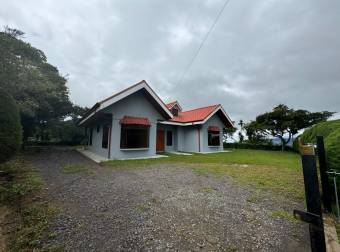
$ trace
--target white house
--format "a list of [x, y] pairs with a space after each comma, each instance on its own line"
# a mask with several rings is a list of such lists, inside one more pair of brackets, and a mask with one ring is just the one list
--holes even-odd
[[181, 151], [186, 152], [214, 152], [223, 150], [223, 142], [222, 140], [223, 128], [229, 127], [233, 127], [232, 122], [221, 105], [215, 105], [183, 111], [180, 105], [177, 101], [167, 104], [166, 105], [144, 80], [95, 104], [83, 117], [80, 121], [79, 125], [87, 128], [88, 136], [88, 149], [98, 155], [111, 159], [120, 159], [146, 157], [154, 156], [159, 152]]

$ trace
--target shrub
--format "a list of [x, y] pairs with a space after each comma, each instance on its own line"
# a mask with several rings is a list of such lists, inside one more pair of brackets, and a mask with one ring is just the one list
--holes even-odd
[[340, 119], [338, 120], [333, 120], [320, 123], [319, 123], [308, 129], [301, 135], [301, 138], [302, 142], [307, 143], [315, 143], [316, 141], [316, 136], [323, 136], [325, 140], [331, 133], [340, 128]]
[[[224, 143], [224, 148], [244, 149], [253, 149], [264, 150], [268, 150], [281, 151], [282, 149], [281, 145], [262, 144], [244, 143]], [[285, 146], [285, 150], [292, 150], [292, 148], [288, 146]]]
[[22, 130], [20, 122], [20, 117], [18, 109], [16, 104], [13, 98], [6, 92], [0, 88], [0, 148], [0, 162], [3, 162], [7, 160], [12, 156], [20, 149], [22, 137]]
[[300, 135], [298, 136], [294, 139], [292, 147], [295, 152], [299, 152], [299, 141], [301, 136]]
[[326, 156], [327, 156], [328, 167], [331, 169], [335, 169], [339, 171], [340, 171], [340, 127], [332, 133], [328, 135], [328, 136], [325, 141]]
[[330, 169], [335, 169], [340, 171], [340, 120], [333, 120], [331, 121], [323, 122], [318, 124], [306, 130], [301, 136], [301, 140], [305, 143], [314, 143], [315, 145], [316, 140], [316, 136], [323, 136], [325, 143], [326, 155], [328, 167]]

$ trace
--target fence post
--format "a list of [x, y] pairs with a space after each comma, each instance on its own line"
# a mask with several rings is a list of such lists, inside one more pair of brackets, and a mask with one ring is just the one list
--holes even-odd
[[331, 201], [331, 191], [328, 178], [327, 171], [326, 154], [325, 156], [324, 140], [323, 136], [318, 136], [316, 137], [317, 143], [317, 148], [320, 172], [322, 191], [322, 200], [326, 211], [328, 212], [332, 212]]
[[317, 224], [310, 224], [309, 226], [311, 245], [312, 252], [326, 252], [326, 248], [324, 231], [323, 224], [322, 214], [321, 203], [318, 180], [316, 163], [316, 159], [313, 146], [304, 146], [300, 146], [303, 170], [305, 188], [305, 192], [307, 207], [307, 213], [317, 217], [319, 219]]

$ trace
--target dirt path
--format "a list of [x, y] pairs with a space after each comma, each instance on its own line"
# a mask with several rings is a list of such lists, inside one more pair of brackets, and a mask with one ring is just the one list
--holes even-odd
[[[286, 219], [273, 217], [272, 212], [278, 208], [267, 195], [266, 200], [252, 201], [253, 192], [237, 185], [228, 179], [218, 179], [211, 176], [200, 176], [192, 172], [192, 169], [181, 164], [166, 164], [147, 167], [117, 168], [101, 167], [74, 151], [60, 151], [45, 151], [30, 157], [30, 163], [39, 169], [47, 183], [50, 200], [62, 211], [54, 221], [52, 228], [57, 233], [56, 240], [64, 244], [67, 251], [99, 251], [140, 250], [153, 251], [157, 250], [206, 251], [309, 251], [308, 230], [305, 224], [291, 222]], [[60, 171], [65, 164], [81, 164], [89, 167], [89, 172], [65, 174]], [[292, 204], [291, 209], [297, 206]]]

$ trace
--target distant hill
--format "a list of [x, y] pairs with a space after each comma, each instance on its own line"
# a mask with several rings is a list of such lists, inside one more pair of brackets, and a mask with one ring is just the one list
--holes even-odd
[[[281, 145], [281, 141], [278, 137], [274, 137], [276, 138], [273, 138], [270, 140], [273, 145]], [[287, 146], [291, 146], [291, 147], [293, 146], [293, 142], [295, 138], [293, 136], [287, 144]], [[288, 138], [285, 138], [286, 141]]]

